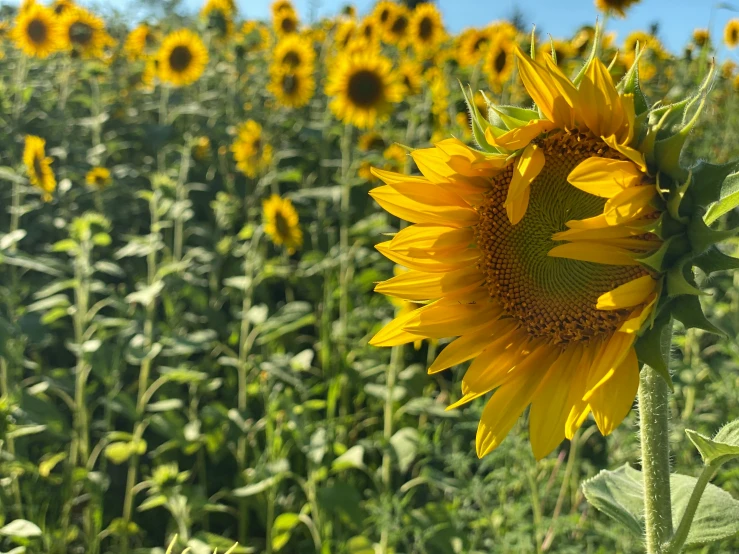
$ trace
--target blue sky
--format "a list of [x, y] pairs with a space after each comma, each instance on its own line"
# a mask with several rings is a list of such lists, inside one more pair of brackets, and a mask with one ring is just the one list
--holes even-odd
[[[555, 37], [568, 37], [582, 24], [592, 24], [599, 15], [592, 0], [436, 0], [448, 29], [455, 33], [468, 26], [480, 26], [492, 21], [509, 17], [517, 6], [521, 11], [527, 24], [535, 24], [541, 32], [551, 34]], [[608, 22], [609, 30], [617, 31], [620, 41], [631, 31], [637, 29], [646, 29], [650, 23], [657, 21], [660, 25], [660, 36], [667, 47], [673, 52], [679, 52], [688, 40], [694, 28], [710, 26], [714, 36], [720, 44], [724, 26], [731, 17], [739, 17], [739, 0], [724, 1], [723, 6], [733, 6], [734, 10], [717, 8], [722, 2], [711, 0], [643, 0], [630, 9], [626, 20], [612, 19]], [[308, 19], [311, 14], [311, 4], [317, 7], [317, 16], [333, 15], [348, 1], [344, 0], [293, 0], [302, 18]], [[270, 0], [237, 0], [240, 12], [245, 17], [261, 19], [269, 17]], [[124, 12], [132, 0], [77, 0], [84, 4], [112, 7]], [[353, 0], [361, 15], [371, 10], [376, 0]], [[195, 12], [205, 0], [184, 0], [184, 7]], [[722, 46], [719, 51], [721, 59], [729, 55], [739, 62], [739, 50], [729, 54]]]

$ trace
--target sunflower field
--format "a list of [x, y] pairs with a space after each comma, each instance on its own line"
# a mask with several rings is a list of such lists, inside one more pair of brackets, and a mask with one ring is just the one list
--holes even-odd
[[513, 18], [450, 33], [436, 4], [379, 1], [368, 14], [349, 6], [330, 18], [309, 20], [287, 0], [275, 0], [268, 22], [248, 19], [232, 0], [207, 0], [197, 14], [161, 9], [136, 22], [113, 10], [96, 13], [69, 0], [27, 0], [0, 8], [0, 553], [12, 554], [319, 553], [351, 554], [620, 553], [739, 553], [739, 428], [739, 405], [739, 241], [734, 238], [739, 194], [739, 77], [733, 49], [739, 46], [739, 19], [732, 19], [717, 36], [698, 28], [680, 52], [667, 51], [655, 27], [620, 37], [609, 31], [609, 19], [624, 16], [633, 0], [596, 0], [604, 20], [556, 39]]

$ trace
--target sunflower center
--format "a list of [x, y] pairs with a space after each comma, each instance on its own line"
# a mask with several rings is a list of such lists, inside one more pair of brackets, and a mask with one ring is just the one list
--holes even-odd
[[289, 51], [283, 56], [282, 60], [284, 65], [287, 65], [292, 68], [296, 68], [300, 65], [301, 61], [300, 55], [295, 51]]
[[89, 44], [93, 36], [93, 31], [91, 26], [86, 23], [77, 21], [72, 24], [69, 29], [69, 39], [74, 44], [82, 46]]
[[531, 185], [530, 201], [524, 218], [515, 226], [509, 222], [504, 205], [513, 171], [513, 165], [494, 178], [492, 188], [480, 210], [480, 222], [477, 228], [477, 242], [481, 252], [480, 266], [486, 277], [486, 285], [491, 295], [499, 301], [510, 316], [518, 320], [532, 337], [542, 338], [553, 344], [585, 341], [614, 332], [627, 317], [630, 310], [601, 311], [595, 308], [599, 295], [647, 273], [641, 267], [598, 264], [548, 256], [549, 250], [562, 242], [552, 240], [553, 234], [567, 229], [566, 221], [592, 217], [601, 214], [606, 200], [581, 191], [567, 182], [567, 176], [580, 162], [593, 156], [620, 158], [619, 154], [611, 150], [600, 140], [580, 134], [564, 132], [541, 140], [540, 145], [545, 155], [545, 166]]
[[43, 158], [37, 154], [33, 159], [33, 169], [37, 179], [42, 179], [44, 175]]
[[297, 81], [296, 76], [289, 74], [283, 75], [282, 84], [282, 88], [285, 94], [291, 95], [296, 91], [297, 87]]
[[287, 33], [291, 33], [295, 32], [296, 28], [296, 22], [293, 18], [289, 17], [284, 17], [281, 22], [281, 28], [283, 32]]
[[424, 17], [421, 21], [419, 27], [419, 37], [423, 40], [429, 40], [433, 32], [434, 28], [433, 23], [429, 17]]
[[384, 24], [389, 19], [390, 13], [389, 9], [384, 8], [380, 13], [379, 16], [379, 21]]
[[487, 37], [479, 37], [474, 43], [472, 48], [473, 52], [477, 52], [481, 50], [484, 46], [488, 44], [489, 40]]
[[186, 70], [189, 66], [193, 57], [192, 53], [188, 47], [184, 45], [179, 45], [172, 49], [169, 58], [169, 64], [172, 70], [179, 72]]
[[33, 19], [28, 25], [27, 30], [28, 36], [32, 42], [37, 44], [45, 42], [48, 32], [47, 25], [42, 21], [38, 19]]
[[494, 68], [496, 73], [501, 73], [505, 69], [507, 60], [507, 54], [505, 50], [500, 50], [498, 54], [495, 56], [494, 63]]
[[353, 74], [349, 79], [347, 90], [348, 90], [348, 96], [352, 103], [363, 108], [369, 108], [375, 106], [382, 97], [383, 91], [383, 83], [381, 78], [376, 72], [369, 70], [360, 70]]
[[290, 234], [290, 226], [288, 221], [284, 215], [281, 211], [277, 211], [274, 216], [274, 220], [275, 226], [278, 236], [285, 240], [289, 238]]
[[406, 30], [408, 25], [408, 21], [407, 17], [403, 15], [399, 15], [394, 21], [390, 29], [393, 34], [400, 36], [404, 34]]

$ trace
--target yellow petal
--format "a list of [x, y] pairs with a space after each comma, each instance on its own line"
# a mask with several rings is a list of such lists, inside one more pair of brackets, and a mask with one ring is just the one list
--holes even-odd
[[532, 357], [538, 359], [546, 349], [541, 341], [529, 342], [525, 334], [519, 330], [514, 328], [514, 330], [500, 337], [491, 343], [470, 365], [463, 378], [464, 390], [472, 392], [487, 392], [501, 385], [514, 376], [517, 369], [522, 363]]
[[541, 149], [535, 144], [529, 144], [524, 150], [519, 159], [510, 183], [505, 204], [506, 211], [509, 220], [513, 225], [518, 224], [525, 214], [528, 204], [531, 183], [535, 180], [543, 168], [545, 163], [545, 156]]
[[474, 264], [479, 255], [479, 250], [471, 248], [464, 252], [460, 253], [455, 253], [447, 257], [441, 255], [437, 256], [417, 256], [392, 249], [392, 241], [388, 241], [374, 246], [384, 256], [394, 262], [413, 270], [432, 273], [447, 272], [455, 271]]
[[607, 145], [621, 153], [638, 166], [642, 173], [646, 173], [647, 169], [644, 155], [636, 149], [630, 147], [626, 144], [620, 143], [614, 134], [610, 136], [603, 136], [602, 138]]
[[496, 303], [490, 302], [486, 303], [462, 304], [457, 303], [452, 305], [435, 304], [429, 306], [416, 318], [408, 322], [403, 331], [427, 338], [442, 338], [462, 335], [473, 331], [487, 324], [492, 320], [497, 319], [502, 313], [502, 308]]
[[609, 435], [623, 420], [629, 412], [633, 404], [639, 384], [639, 363], [634, 349], [630, 348], [626, 356], [616, 370], [613, 376], [606, 384], [595, 391], [589, 401], [595, 421], [601, 433], [605, 436]]
[[628, 125], [623, 108], [621, 100], [606, 66], [599, 59], [595, 58], [589, 62], [579, 87], [580, 103], [581, 114], [586, 125], [597, 136], [607, 136], [616, 135], [621, 138]]
[[392, 185], [379, 186], [368, 193], [376, 200], [381, 207], [393, 215], [412, 223], [427, 223], [460, 227], [468, 227], [477, 223], [479, 215], [461, 197], [437, 185], [429, 183], [419, 184], [405, 182]]
[[475, 266], [471, 265], [456, 271], [447, 273], [428, 273], [416, 271], [408, 271], [376, 285], [375, 291], [383, 294], [400, 298], [411, 301], [419, 301], [437, 299], [449, 293], [465, 291], [480, 285], [484, 281], [484, 276]]
[[627, 188], [639, 184], [643, 177], [639, 168], [629, 161], [617, 160], [597, 157], [593, 157], [583, 161], [571, 171], [568, 177], [568, 182], [577, 188], [585, 192], [599, 197], [610, 198], [618, 194]]
[[658, 292], [653, 295], [645, 305], [634, 310], [630, 313], [629, 317], [621, 326], [617, 331], [624, 333], [636, 333], [641, 329], [645, 322], [652, 312], [657, 299], [659, 296], [659, 288]]
[[370, 170], [372, 174], [388, 185], [394, 185], [404, 183], [423, 185], [429, 184], [430, 182], [427, 178], [419, 176], [413, 176], [400, 173], [383, 170], [371, 166]]
[[499, 335], [508, 331], [514, 324], [509, 320], [496, 320], [489, 325], [462, 336], [452, 342], [443, 349], [428, 369], [428, 374], [433, 374], [476, 357]]
[[465, 394], [458, 400], [451, 405], [447, 406], [446, 411], [452, 410], [463, 405], [472, 401], [473, 400], [482, 396], [487, 393], [474, 393], [470, 392]]
[[626, 226], [615, 226], [592, 229], [582, 229], [578, 228], [570, 229], [553, 234], [552, 239], [556, 241], [593, 241], [613, 239], [624, 238], [643, 235], [643, 231], [630, 228]]
[[436, 148], [426, 148], [424, 149], [417, 149], [412, 151], [411, 156], [423, 175], [433, 183], [437, 183], [447, 181], [457, 173], [445, 163], [450, 158], [440, 150]]
[[616, 310], [636, 306], [643, 303], [652, 294], [656, 288], [657, 281], [649, 275], [646, 275], [630, 281], [610, 291], [605, 293], [598, 298], [596, 308], [602, 310]]
[[515, 374], [505, 383], [498, 388], [486, 405], [482, 413], [476, 436], [476, 449], [478, 457], [482, 458], [496, 448], [503, 440], [533, 397], [543, 377], [556, 357], [555, 349], [543, 347], [538, 350], [538, 355], [532, 355], [528, 357], [516, 367]]
[[506, 132], [498, 137], [495, 137], [490, 131], [490, 127], [486, 131], [486, 140], [492, 145], [512, 152], [524, 148], [529, 145], [532, 140], [541, 134], [553, 129], [554, 125], [551, 121], [545, 120], [532, 120], [525, 125]]
[[630, 334], [615, 332], [611, 337], [601, 348], [596, 357], [587, 379], [587, 383], [583, 400], [589, 401], [593, 393], [611, 379], [619, 366], [627, 355], [632, 349], [635, 338], [634, 334]]
[[607, 201], [605, 206], [603, 214], [610, 225], [618, 225], [623, 223], [627, 223], [656, 210], [649, 205], [657, 193], [656, 187], [652, 185], [636, 186], [624, 190]]
[[639, 265], [639, 263], [635, 258], [636, 254], [625, 249], [598, 242], [577, 241], [556, 246], [547, 253], [552, 257], [558, 257], [608, 265]]
[[408, 323], [419, 317], [419, 312], [426, 307], [421, 307], [418, 309], [406, 312], [401, 314], [386, 325], [370, 340], [369, 344], [374, 346], [387, 347], [400, 345], [412, 342], [418, 340], [418, 336], [403, 331], [403, 327]]
[[589, 403], [581, 398], [584, 394], [588, 376], [591, 368], [592, 363], [601, 347], [601, 341], [593, 341], [595, 344], [590, 344], [585, 348], [573, 378], [571, 394], [568, 402], [571, 405], [565, 426], [565, 437], [571, 440], [576, 432], [584, 422], [591, 410]]
[[572, 405], [569, 401], [572, 387], [573, 378], [583, 352], [579, 348], [569, 347], [563, 351], [552, 365], [542, 381], [536, 394], [532, 401], [529, 416], [529, 432], [532, 449], [537, 460], [544, 458], [565, 438], [565, 425]]

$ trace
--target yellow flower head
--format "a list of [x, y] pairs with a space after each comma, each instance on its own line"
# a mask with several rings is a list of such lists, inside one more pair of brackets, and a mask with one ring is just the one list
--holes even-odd
[[211, 142], [208, 136], [200, 136], [196, 142], [193, 148], [193, 156], [196, 161], [202, 161], [206, 160], [210, 157], [211, 149]]
[[489, 29], [467, 29], [460, 34], [457, 39], [458, 46], [457, 59], [462, 66], [473, 66], [477, 64], [486, 53], [492, 38]]
[[368, 152], [374, 150], [384, 150], [386, 146], [385, 141], [380, 134], [374, 131], [370, 131], [361, 135], [358, 140], [358, 147], [361, 152]]
[[430, 3], [423, 3], [416, 6], [410, 18], [410, 40], [417, 55], [422, 58], [427, 58], [433, 55], [438, 46], [444, 39], [445, 33], [442, 21], [441, 15], [435, 5]]
[[249, 120], [239, 126], [237, 133], [237, 137], [232, 144], [231, 148], [238, 170], [248, 177], [253, 178], [268, 167], [272, 160], [272, 147], [268, 144], [266, 144], [262, 135], [262, 128], [260, 124], [253, 120]]
[[258, 52], [269, 48], [271, 41], [271, 37], [268, 28], [259, 22], [255, 21], [246, 21], [242, 25], [238, 39], [238, 44], [247, 52]]
[[273, 28], [276, 34], [281, 37], [297, 33], [299, 29], [299, 21], [297, 15], [294, 11], [284, 9], [281, 11], [273, 14]]
[[403, 87], [403, 96], [416, 94], [420, 92], [422, 87], [422, 76], [423, 72], [420, 64], [405, 57], [398, 68], [398, 74], [400, 82]]
[[203, 73], [208, 62], [208, 52], [202, 40], [198, 35], [187, 29], [181, 29], [166, 36], [162, 43], [157, 55], [158, 63], [157, 67], [160, 79], [177, 87], [188, 85], [198, 80]]
[[333, 97], [330, 106], [335, 115], [343, 121], [361, 128], [373, 127], [378, 118], [382, 118], [388, 115], [393, 105], [401, 100], [402, 88], [393, 72], [390, 60], [378, 54], [369, 53], [354, 55], [343, 55], [336, 62], [329, 76], [325, 94]]
[[732, 49], [737, 47], [739, 44], [739, 19], [736, 18], [729, 21], [726, 26], [724, 30], [724, 41], [727, 47]]
[[482, 70], [493, 90], [500, 91], [503, 84], [507, 82], [511, 76], [515, 67], [514, 42], [504, 35], [497, 37], [491, 42], [483, 59], [482, 66]]
[[394, 143], [384, 150], [383, 157], [388, 163], [389, 167], [395, 168], [399, 169], [403, 167], [408, 156], [408, 151], [398, 144]]
[[273, 194], [269, 199], [263, 201], [263, 217], [265, 233], [269, 236], [273, 243], [278, 246], [282, 246], [287, 250], [288, 254], [292, 254], [303, 245], [303, 235], [299, 225], [299, 217], [291, 201], [286, 198], [281, 198], [278, 194]]
[[595, 0], [595, 4], [598, 9], [605, 13], [616, 15], [622, 18], [626, 16], [626, 10], [632, 5], [639, 2], [639, 0]]
[[54, 13], [58, 16], [65, 14], [69, 10], [73, 9], [76, 5], [70, 0], [54, 0], [50, 7]]
[[50, 166], [53, 160], [45, 155], [45, 147], [46, 141], [38, 136], [26, 135], [23, 156], [23, 160], [30, 183], [43, 191], [43, 197], [45, 201], [51, 200], [51, 194], [56, 188], [56, 180], [53, 172]]
[[62, 48], [84, 58], [99, 58], [103, 56], [105, 47], [111, 45], [113, 40], [105, 30], [104, 20], [81, 7], [74, 7], [64, 12], [60, 19], [60, 32]]
[[102, 167], [95, 167], [86, 173], [86, 182], [88, 185], [97, 189], [102, 189], [109, 185], [111, 181], [110, 171], [106, 168]]
[[373, 16], [382, 29], [385, 30], [393, 20], [393, 16], [398, 7], [397, 3], [387, 0], [382, 0], [377, 3], [372, 13]]
[[145, 58], [150, 53], [151, 53], [158, 43], [159, 38], [155, 30], [146, 24], [140, 24], [129, 33], [124, 44], [124, 50], [129, 60], [136, 60]]
[[213, 30], [222, 38], [226, 38], [233, 34], [234, 25], [233, 20], [235, 14], [236, 8], [235, 4], [233, 0], [207, 0], [201, 9], [200, 16], [206, 23], [208, 28]]
[[381, 33], [381, 27], [380, 25], [374, 16], [371, 15], [364, 18], [360, 24], [356, 32], [356, 39], [368, 44], [374, 44], [379, 41]]
[[376, 247], [384, 256], [410, 270], [376, 286], [378, 292], [421, 305], [388, 323], [370, 342], [377, 346], [392, 346], [427, 338], [460, 337], [447, 346], [428, 369], [431, 374], [472, 359], [463, 379], [461, 405], [495, 390], [482, 415], [477, 436], [477, 454], [482, 457], [497, 447], [529, 404], [530, 441], [537, 459], [549, 454], [565, 437], [570, 438], [591, 412], [602, 434], [609, 434], [630, 411], [639, 382], [639, 365], [634, 347], [637, 332], [652, 314], [662, 281], [638, 260], [659, 250], [662, 240], [650, 231], [659, 213], [657, 188], [641, 151], [635, 149], [635, 95], [618, 91], [603, 62], [591, 57], [577, 85], [564, 75], [547, 53], [534, 61], [514, 46], [520, 78], [538, 109], [494, 107], [498, 127], [484, 120], [474, 102], [472, 120], [476, 138], [485, 151], [473, 150], [456, 139], [440, 140], [435, 147], [411, 152], [422, 177], [373, 170], [385, 184], [370, 193], [386, 211], [413, 224]]
[[410, 13], [408, 9], [401, 5], [397, 5], [391, 13], [390, 17], [384, 31], [384, 40], [389, 44], [393, 44], [400, 48], [404, 48], [408, 43], [410, 36]]
[[698, 47], [702, 47], [708, 44], [710, 39], [709, 31], [706, 29], [695, 29], [693, 32], [693, 41]]
[[315, 52], [310, 41], [294, 33], [283, 38], [278, 42], [273, 51], [273, 68], [286, 71], [307, 73], [312, 72], [315, 60]]
[[273, 17], [280, 13], [287, 12], [295, 12], [293, 4], [288, 0], [276, 0], [271, 6], [271, 10]]
[[11, 37], [17, 47], [27, 55], [39, 58], [44, 58], [61, 48], [61, 40], [58, 21], [53, 12], [47, 8], [37, 4], [32, 4], [28, 8], [21, 10], [15, 20], [14, 27], [11, 33]]
[[314, 95], [315, 89], [315, 79], [311, 73], [300, 71], [279, 69], [271, 71], [271, 81], [267, 89], [275, 96], [278, 103], [284, 106], [292, 108], [298, 108], [306, 105]]

